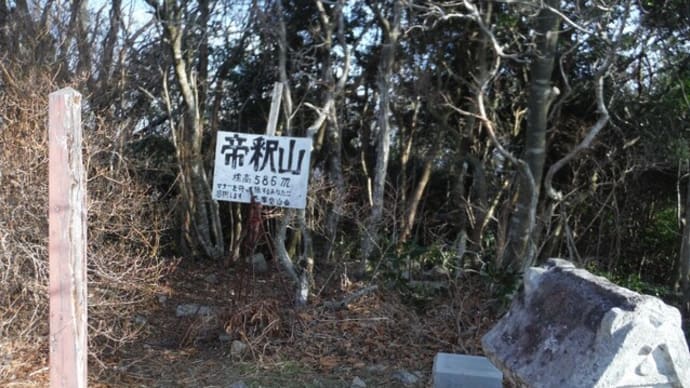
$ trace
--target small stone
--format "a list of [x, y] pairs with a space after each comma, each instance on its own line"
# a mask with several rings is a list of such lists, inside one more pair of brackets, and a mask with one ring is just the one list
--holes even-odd
[[229, 385], [228, 388], [248, 388], [247, 384], [244, 381], [240, 380]]
[[252, 256], [251, 255], [250, 261], [252, 265], [253, 270], [258, 273], [264, 273], [268, 271], [268, 265], [264, 256], [262, 253], [257, 253]]
[[233, 339], [232, 338], [229, 334], [225, 333], [221, 333], [223, 334], [219, 334], [218, 339], [221, 342], [229, 342]]
[[207, 315], [211, 315], [212, 311], [211, 307], [197, 304], [181, 304], [176, 307], [176, 317], [184, 317], [196, 315], [202, 316]]
[[241, 341], [237, 340], [233, 340], [231, 346], [231, 350], [230, 352], [232, 357], [239, 357], [246, 351], [247, 347], [247, 345]]
[[360, 377], [356, 376], [352, 379], [351, 388], [366, 388], [366, 384]]
[[405, 370], [399, 370], [395, 372], [394, 372], [392, 376], [395, 379], [399, 381], [405, 385], [411, 385], [415, 384], [419, 381], [419, 377], [414, 374], [409, 372]]
[[386, 371], [386, 366], [381, 364], [373, 364], [375, 365], [371, 365], [366, 368], [367, 371], [377, 373], [381, 373]]
[[219, 282], [219, 280], [217, 274], [213, 273], [204, 277], [204, 281], [211, 284], [218, 284]]
[[144, 325], [147, 323], [147, 319], [145, 316], [138, 314], [134, 316], [134, 322], [139, 325]]
[[161, 294], [159, 295], [158, 296], [158, 302], [161, 304], [165, 304], [165, 303], [168, 299], [167, 295]]

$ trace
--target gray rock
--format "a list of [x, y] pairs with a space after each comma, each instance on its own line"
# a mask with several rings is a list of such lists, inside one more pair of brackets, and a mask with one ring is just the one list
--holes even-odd
[[248, 346], [244, 343], [243, 342], [238, 340], [234, 340], [231, 344], [231, 348], [230, 352], [231, 356], [236, 357], [241, 357], [246, 351]]
[[226, 333], [222, 333], [218, 335], [218, 340], [221, 342], [230, 342], [232, 339], [232, 337]]
[[353, 379], [350, 387], [353, 388], [366, 388], [366, 384], [360, 377], [356, 376]]
[[521, 386], [538, 387], [583, 386], [600, 388], [625, 386], [690, 387], [690, 355], [681, 326], [681, 317], [678, 310], [651, 296], [638, 294], [574, 266], [565, 260], [551, 259], [543, 266], [526, 270], [524, 277], [524, 291], [516, 296], [509, 312], [482, 339], [483, 348], [488, 358], [511, 380]]
[[204, 277], [204, 281], [211, 284], [217, 284], [219, 283], [219, 279], [217, 275], [218, 274], [212, 273]]
[[139, 325], [144, 325], [147, 323], [147, 319], [145, 316], [138, 314], [134, 316], [134, 322]]
[[244, 381], [240, 380], [235, 382], [234, 382], [227, 387], [229, 388], [248, 388], [248, 386]]
[[202, 316], [208, 316], [213, 314], [213, 311], [211, 307], [197, 304], [181, 304], [176, 307], [176, 317], [184, 317], [197, 315]]
[[386, 371], [386, 366], [382, 364], [375, 364], [373, 365], [367, 366], [366, 369], [367, 371], [375, 373], [381, 373]]
[[266, 260], [263, 254], [261, 253], [257, 253], [250, 257], [250, 260], [253, 270], [254, 271], [258, 273], [264, 273], [268, 271], [268, 265]]
[[168, 299], [169, 298], [166, 295], [162, 294], [159, 295], [158, 296], [158, 302], [161, 304], [165, 304]]
[[412, 385], [416, 384], [419, 380], [419, 376], [415, 374], [403, 369], [404, 370], [399, 370], [393, 373], [392, 377], [405, 385]]

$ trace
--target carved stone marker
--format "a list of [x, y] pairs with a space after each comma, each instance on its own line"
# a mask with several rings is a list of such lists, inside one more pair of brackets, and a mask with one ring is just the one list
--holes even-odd
[[550, 259], [542, 268], [531, 268], [525, 273], [524, 290], [516, 296], [510, 310], [482, 340], [483, 348], [488, 358], [511, 380], [520, 386], [535, 387], [690, 387], [690, 355], [681, 327], [681, 317], [678, 310], [651, 296], [641, 295], [581, 269], [576, 269], [568, 260]]

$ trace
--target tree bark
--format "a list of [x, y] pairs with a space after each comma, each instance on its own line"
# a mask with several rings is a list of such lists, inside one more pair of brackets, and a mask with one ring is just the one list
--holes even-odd
[[[296, 283], [297, 288], [295, 302], [299, 306], [304, 306], [308, 301], [309, 294], [313, 281], [314, 255], [311, 234], [306, 221], [306, 213], [304, 209], [298, 209], [294, 211], [287, 210], [282, 217], [277, 235], [276, 244], [280, 262]], [[290, 122], [293, 115], [293, 105], [288, 74], [288, 43], [285, 23], [283, 17], [282, 1], [278, 0], [275, 5], [279, 20], [278, 31], [278, 71], [280, 80], [283, 85], [284, 97], [283, 108], [286, 120], [285, 128], [288, 135], [293, 135]], [[298, 255], [299, 259], [296, 266], [286, 247], [286, 236], [287, 228], [294, 215], [300, 231], [299, 235], [301, 251]], [[323, 114], [316, 119], [316, 123], [311, 125], [307, 130], [307, 137], [313, 139], [324, 120]], [[326, 106], [333, 105], [331, 100]], [[317, 2], [317, 6], [322, 5]]]
[[[224, 253], [224, 244], [218, 205], [212, 198], [210, 185], [205, 171], [202, 150], [203, 123], [199, 101], [205, 97], [199, 94], [197, 79], [194, 73], [189, 73], [182, 45], [183, 33], [183, 6], [172, 0], [166, 0], [161, 6], [156, 0], [146, 0], [154, 9], [159, 19], [163, 24], [164, 33], [169, 45], [175, 77], [183, 99], [184, 106], [182, 122], [176, 125], [171, 119], [172, 136], [176, 151], [180, 173], [179, 186], [182, 195], [184, 207], [183, 237], [191, 247], [200, 246], [206, 256], [215, 259], [221, 259]], [[172, 119], [172, 107], [168, 107]]]
[[416, 218], [418, 207], [431, 176], [434, 160], [436, 155], [433, 151], [425, 161], [421, 175], [413, 193], [409, 200], [406, 209], [400, 236], [400, 242], [404, 242], [410, 237]]
[[200, 16], [199, 21], [199, 25], [201, 40], [199, 43], [199, 59], [197, 65], [198, 83], [198, 96], [203, 96], [198, 99], [199, 112], [206, 112], [206, 105], [205, 96], [207, 95], [208, 85], [209, 63], [209, 52], [208, 32], [211, 12], [209, 0], [198, 0]]
[[690, 176], [687, 177], [685, 200], [685, 217], [682, 234], [682, 240], [679, 258], [679, 273], [675, 276], [679, 279], [675, 287], [677, 290], [679, 287], [683, 294], [684, 302], [684, 307], [685, 312], [690, 312]]
[[78, 77], [87, 76], [90, 82], [93, 78], [93, 74], [91, 74], [91, 47], [88, 40], [88, 0], [76, 0], [72, 2], [70, 26], [70, 38], [75, 38], [78, 53], [77, 74]]
[[[337, 236], [337, 230], [345, 203], [345, 181], [342, 169], [342, 134], [337, 111], [335, 101], [343, 95], [346, 82], [349, 76], [350, 64], [351, 59], [349, 46], [346, 40], [345, 31], [345, 25], [343, 9], [345, 1], [339, 0], [334, 4], [332, 18], [327, 12], [321, 0], [316, 2], [324, 35], [323, 49], [324, 53], [324, 60], [322, 78], [326, 85], [324, 95], [324, 105], [319, 115], [326, 119], [326, 133], [329, 151], [328, 164], [328, 175], [333, 184], [335, 193], [334, 202], [328, 210], [326, 221], [326, 234], [327, 242], [325, 259], [329, 260], [333, 253], [334, 244]], [[332, 70], [332, 62], [331, 55], [336, 39], [343, 52], [343, 73], [337, 80]], [[307, 133], [312, 134], [322, 123], [318, 117]]]
[[[508, 242], [502, 262], [503, 266], [515, 272], [520, 272], [534, 263], [536, 252], [533, 233], [536, 217], [536, 206], [539, 195], [544, 166], [546, 149], [545, 138], [549, 106], [553, 96], [551, 77], [553, 70], [558, 38], [559, 15], [543, 7], [537, 17], [537, 22], [535, 27], [536, 39], [536, 54], [532, 61], [530, 70], [531, 74], [524, 156], [529, 171], [519, 173], [519, 184], [517, 202], [509, 225]], [[544, 4], [555, 9], [560, 9], [560, 0], [546, 0]], [[533, 187], [530, 181], [534, 182]]]
[[402, 2], [398, 0], [394, 3], [390, 21], [384, 16], [379, 6], [373, 6], [383, 32], [383, 41], [377, 79], [378, 92], [379, 96], [377, 118], [378, 130], [376, 148], [376, 160], [374, 172], [374, 179], [371, 212], [364, 227], [361, 243], [361, 252], [360, 273], [366, 272], [368, 261], [378, 240], [379, 229], [383, 214], [383, 205], [390, 148], [390, 99], [391, 77], [395, 60], [395, 52], [400, 34], [400, 30], [402, 7]]

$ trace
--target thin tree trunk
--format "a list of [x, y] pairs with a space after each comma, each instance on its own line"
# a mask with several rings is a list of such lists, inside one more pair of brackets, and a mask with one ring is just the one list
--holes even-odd
[[77, 74], [78, 77], [87, 76], [90, 82], [94, 74], [91, 74], [91, 48], [88, 39], [88, 0], [76, 0], [72, 2], [71, 12], [70, 29], [69, 27], [71, 38], [75, 38], [78, 53]]
[[[326, 84], [323, 109], [321, 113], [327, 120], [326, 131], [329, 153], [328, 163], [329, 175], [335, 190], [334, 202], [328, 212], [326, 222], [327, 245], [326, 250], [326, 260], [330, 260], [337, 235], [337, 230], [345, 203], [345, 181], [342, 169], [342, 133], [335, 104], [335, 100], [343, 94], [346, 82], [349, 76], [350, 64], [350, 49], [346, 40], [343, 8], [345, 0], [338, 0], [334, 6], [332, 21], [327, 13], [322, 1], [316, 1], [323, 30], [325, 31], [324, 45], [325, 57], [322, 77]], [[334, 77], [330, 55], [335, 44], [334, 39], [334, 34], [343, 52], [343, 73], [336, 81]], [[310, 128], [310, 133], [314, 132], [317, 124], [322, 125], [318, 118]]]
[[460, 277], [464, 271], [465, 265], [465, 256], [467, 252], [467, 239], [468, 235], [467, 231], [468, 221], [468, 213], [466, 196], [465, 183], [468, 171], [468, 163], [464, 161], [459, 165], [461, 169], [455, 187], [454, 194], [460, 204], [460, 209], [457, 223], [459, 231], [456, 236], [454, 243], [456, 255], [456, 277]]
[[114, 72], [114, 64], [115, 49], [120, 31], [121, 21], [121, 0], [113, 0], [111, 5], [109, 21], [110, 21], [109, 28], [102, 44], [102, 57], [99, 72], [99, 91], [98, 95], [94, 96], [97, 105], [102, 108], [107, 107], [108, 103], [111, 103], [112, 93], [109, 89], [113, 87], [110, 81]]
[[409, 238], [416, 219], [417, 211], [423, 195], [431, 176], [435, 154], [432, 153], [427, 159], [424, 164], [423, 170], [415, 189], [415, 191], [409, 199], [409, 204], [407, 204], [405, 215], [403, 219], [403, 224], [399, 242], [407, 241]]
[[[521, 172], [518, 176], [519, 188], [515, 209], [509, 225], [508, 242], [502, 264], [514, 272], [520, 272], [534, 263], [536, 253], [533, 232], [536, 221], [536, 207], [539, 194], [544, 167], [546, 147], [545, 140], [549, 104], [553, 96], [551, 81], [558, 38], [558, 28], [560, 19], [556, 13], [543, 8], [539, 13], [535, 29], [537, 35], [536, 42], [536, 54], [533, 60], [530, 71], [531, 75], [524, 157], [528, 167], [528, 171]], [[560, 9], [560, 0], [545, 0], [545, 4], [555, 9]]]
[[231, 223], [232, 231], [230, 238], [230, 244], [228, 248], [229, 252], [226, 257], [224, 265], [228, 266], [237, 261], [242, 259], [241, 254], [241, 248], [243, 227], [242, 220], [241, 203], [231, 203], [229, 207], [230, 225]]
[[[275, 248], [277, 257], [284, 270], [286, 271], [295, 284], [297, 284], [299, 290], [300, 283], [299, 285], [300, 278], [286, 248], [286, 238], [287, 230], [290, 220], [292, 217], [292, 210], [288, 208], [280, 219], [275, 240]], [[300, 292], [298, 289], [298, 295]]]
[[[408, 179], [407, 172], [409, 162], [412, 152], [412, 147], [416, 134], [418, 117], [421, 106], [420, 99], [418, 96], [413, 104], [413, 114], [409, 130], [403, 126], [400, 129], [400, 174], [398, 186], [398, 190], [400, 193], [400, 200], [403, 205], [407, 204]], [[403, 218], [403, 224], [405, 222]]]
[[390, 98], [391, 78], [395, 56], [395, 51], [400, 33], [400, 27], [402, 8], [402, 2], [399, 0], [394, 2], [392, 18], [390, 21], [383, 16], [380, 9], [375, 9], [383, 32], [384, 38], [382, 46], [381, 60], [378, 71], [378, 83], [379, 103], [377, 118], [378, 127], [376, 151], [376, 162], [375, 166], [371, 213], [364, 228], [361, 244], [361, 254], [360, 273], [366, 273], [368, 261], [378, 240], [379, 229], [383, 214], [383, 205], [390, 148]]
[[[310, 286], [309, 275], [300, 266], [295, 265], [287, 248], [287, 229], [296, 212], [300, 213], [300, 210], [294, 211], [291, 209], [286, 209], [281, 218], [278, 228], [277, 237], [275, 242], [279, 260], [296, 285], [296, 292], [295, 301], [296, 305], [302, 306], [307, 304]], [[283, 84], [283, 110], [285, 118], [285, 129], [288, 135], [291, 135], [291, 121], [293, 110], [292, 99], [287, 71], [287, 55], [288, 49], [285, 23], [283, 17], [283, 13], [282, 0], [277, 0], [276, 5], [279, 20], [278, 27], [278, 70], [280, 82]], [[301, 209], [302, 214], [297, 216], [301, 219], [305, 215]]]
[[[456, 251], [458, 263], [457, 275], [461, 274], [463, 268], [478, 268], [480, 264], [476, 254], [466, 261], [464, 257], [466, 252], [468, 236], [468, 213], [473, 210], [471, 203], [464, 187], [466, 175], [471, 165], [472, 169], [472, 181], [473, 189], [477, 194], [478, 206], [473, 207], [478, 210], [469, 240], [472, 249], [479, 253], [482, 249], [482, 234], [487, 220], [487, 187], [486, 178], [481, 161], [469, 153], [463, 156], [460, 184], [464, 185], [457, 190], [459, 198], [462, 203], [462, 218], [460, 224], [460, 231], [456, 239]], [[478, 71], [480, 80], [487, 79], [490, 69], [488, 58], [491, 48], [491, 44], [487, 35], [483, 34], [481, 40], [481, 49], [477, 54]], [[475, 131], [478, 120], [475, 115], [479, 113], [478, 101], [474, 100], [470, 108], [472, 114], [467, 119], [467, 126], [470, 131]], [[478, 6], [484, 8], [481, 14], [485, 25], [490, 25], [493, 13], [493, 3], [487, 2]], [[458, 142], [459, 152], [470, 152], [462, 148], [462, 140]]]
[[[412, 104], [413, 110], [411, 121], [409, 127], [403, 126], [399, 127], [399, 161], [400, 163], [399, 174], [397, 178], [397, 195], [399, 206], [396, 203], [394, 216], [398, 219], [398, 208], [401, 208], [400, 221], [400, 233], [397, 237], [396, 245], [399, 252], [403, 245], [410, 238], [412, 226], [408, 223], [411, 203], [408, 198], [409, 194], [410, 177], [408, 177], [408, 173], [409, 163], [411, 158], [413, 145], [418, 131], [418, 124], [419, 114], [421, 107], [421, 99], [418, 95]], [[411, 222], [414, 223], [418, 206], [421, 199], [421, 196], [416, 202], [413, 216]], [[424, 175], [425, 170], [428, 160], [426, 160], [422, 175]], [[437, 116], [432, 109], [431, 113], [436, 118]], [[433, 149], [437, 149], [434, 145]], [[416, 189], [420, 186], [416, 186]]]
[[488, 200], [488, 192], [486, 176], [483, 165], [479, 159], [472, 155], [467, 155], [465, 159], [468, 164], [472, 167], [472, 188], [476, 196], [477, 205], [473, 206], [476, 214], [475, 219], [476, 221], [472, 227], [471, 242], [477, 250], [481, 250], [481, 246], [483, 231], [487, 224], [487, 219], [490, 218]]
[[198, 95], [201, 96], [198, 103], [200, 112], [206, 112], [206, 102], [205, 97], [208, 89], [209, 59], [210, 52], [208, 38], [211, 9], [209, 2], [209, 0], [198, 0], [200, 16], [199, 23], [201, 38], [199, 46], [199, 60], [197, 65], [198, 81]]
[[679, 258], [679, 271], [676, 276], [678, 280], [675, 286], [676, 289], [681, 288], [684, 298], [684, 308], [686, 312], [690, 312], [690, 176], [687, 177], [685, 200], [685, 217], [682, 236], [682, 240]]
[[326, 260], [330, 261], [333, 254], [334, 247], [337, 236], [337, 232], [340, 221], [341, 215], [344, 211], [346, 191], [345, 190], [345, 181], [342, 169], [342, 132], [336, 114], [334, 106], [332, 112], [333, 119], [328, 127], [329, 157], [328, 165], [329, 167], [329, 175], [333, 183], [335, 192], [334, 202], [328, 212], [326, 223], [327, 242], [326, 251]]
[[[340, 0], [334, 4], [334, 13], [338, 20], [337, 25], [339, 38], [345, 54], [345, 68], [342, 76], [336, 83], [333, 77], [330, 58], [333, 42], [333, 32], [335, 26], [330, 20], [321, 1], [316, 2], [325, 35], [324, 40], [324, 48], [326, 55], [323, 65], [323, 72], [322, 79], [327, 85], [324, 105], [319, 111], [319, 115], [307, 129], [307, 137], [314, 139], [315, 135], [320, 132], [324, 122], [328, 121], [330, 129], [327, 128], [329, 140], [332, 146], [337, 147], [330, 161], [330, 168], [335, 177], [339, 191], [344, 192], [344, 180], [342, 176], [340, 152], [341, 142], [335, 107], [336, 94], [342, 93], [349, 70], [349, 52], [345, 40], [342, 12], [344, 1]], [[306, 304], [313, 281], [314, 258], [312, 237], [306, 219], [306, 213], [304, 209], [293, 211], [286, 211], [280, 224], [276, 242], [279, 259], [297, 285], [296, 304], [301, 306]], [[288, 50], [285, 24], [282, 15], [282, 1], [278, 0], [276, 4], [279, 17], [278, 33], [279, 63], [278, 67], [280, 79], [284, 86], [285, 97], [284, 108], [286, 119], [286, 131], [291, 134], [290, 120], [293, 114], [293, 108], [287, 72], [287, 54]], [[300, 257], [295, 266], [285, 245], [286, 230], [294, 215], [298, 225], [301, 243], [299, 249], [302, 253], [295, 255]], [[338, 218], [330, 218], [329, 223], [334, 236]]]
[[189, 74], [182, 45], [183, 33], [182, 10], [173, 0], [166, 0], [162, 6], [153, 0], [147, 0], [163, 23], [165, 34], [170, 46], [174, 73], [183, 98], [184, 106], [183, 121], [176, 126], [172, 119], [173, 107], [168, 95], [167, 99], [173, 138], [176, 149], [180, 173], [179, 185], [184, 201], [184, 214], [183, 233], [185, 238], [193, 247], [199, 245], [207, 257], [220, 260], [224, 253], [224, 245], [218, 205], [212, 198], [210, 186], [204, 166], [201, 147], [203, 131], [203, 123], [199, 106], [199, 100], [205, 97], [198, 94], [197, 78]]

